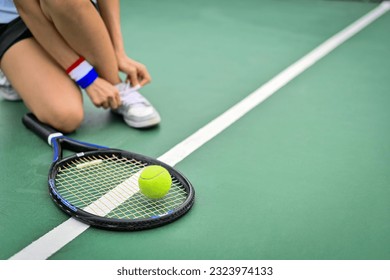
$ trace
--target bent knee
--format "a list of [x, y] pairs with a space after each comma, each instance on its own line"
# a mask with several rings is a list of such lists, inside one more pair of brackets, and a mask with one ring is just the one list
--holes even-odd
[[68, 110], [64, 109], [62, 110], [58, 110], [53, 113], [49, 115], [47, 114], [40, 116], [37, 113], [37, 118], [41, 121], [51, 126], [55, 129], [64, 133], [69, 133], [75, 131], [81, 124], [84, 118], [84, 114], [82, 110]]

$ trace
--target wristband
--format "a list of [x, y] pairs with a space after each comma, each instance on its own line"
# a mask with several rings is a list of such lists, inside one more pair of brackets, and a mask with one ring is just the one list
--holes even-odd
[[98, 74], [91, 64], [90, 64], [82, 57], [80, 57], [77, 61], [72, 64], [66, 71], [66, 72], [80, 87], [84, 89], [88, 87], [90, 85], [98, 78]]

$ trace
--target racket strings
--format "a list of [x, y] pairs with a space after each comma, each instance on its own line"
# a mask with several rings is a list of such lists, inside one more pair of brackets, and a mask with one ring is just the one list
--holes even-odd
[[[174, 178], [171, 188], [170, 192], [163, 198], [158, 200], [151, 200], [147, 198], [139, 192], [137, 193], [124, 203], [118, 207], [115, 211], [111, 212], [109, 216], [113, 215], [118, 216], [121, 218], [125, 218], [126, 216], [145, 217], [160, 216], [168, 213], [184, 202], [187, 196], [187, 194], [182, 188], [180, 183]], [[125, 216], [122, 216], [118, 213], [116, 213], [117, 210]]]
[[173, 175], [171, 189], [167, 195], [163, 198], [158, 200], [152, 200], [147, 198], [139, 192], [138, 181], [139, 175], [147, 163], [134, 159], [130, 159], [113, 155], [82, 157], [67, 163], [58, 171], [56, 178], [56, 188], [63, 198], [71, 202], [74, 206], [96, 215], [112, 218], [127, 219], [144, 219], [166, 215], [182, 204], [186, 199], [187, 193], [181, 183]]
[[[119, 173], [124, 167], [120, 160], [115, 159], [116, 161], [116, 169], [109, 169], [104, 165], [99, 164], [87, 165], [82, 165], [91, 162], [96, 162], [97, 158], [95, 156], [88, 159], [81, 159], [68, 164], [60, 170], [61, 175], [56, 177], [58, 184], [64, 186], [63, 190], [57, 186], [58, 189], [65, 193], [60, 193], [64, 196], [66, 192], [69, 201], [71, 201], [80, 208], [78, 205], [84, 205], [86, 206], [94, 202], [96, 198], [100, 197], [110, 189], [106, 187], [112, 183], [114, 186], [120, 183], [121, 178]], [[100, 157], [100, 160], [114, 160], [108, 158]], [[127, 176], [131, 176], [131, 172], [127, 171]], [[78, 166], [84, 166], [81, 168]]]
[[[99, 156], [99, 159], [95, 157], [84, 158], [68, 163], [57, 176], [57, 187], [63, 197], [73, 203], [77, 207], [85, 210], [99, 216], [104, 216], [128, 197], [137, 191], [135, 187], [135, 179], [133, 175], [145, 165], [135, 161], [121, 158], [104, 156], [106, 157]], [[113, 189], [126, 179], [133, 182], [132, 186], [128, 186], [128, 190], [121, 188]], [[100, 160], [100, 164], [95, 164], [97, 160]], [[90, 162], [94, 164], [85, 165]]]

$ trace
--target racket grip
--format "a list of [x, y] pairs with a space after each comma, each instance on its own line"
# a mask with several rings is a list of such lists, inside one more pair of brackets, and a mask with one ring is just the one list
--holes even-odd
[[22, 121], [25, 126], [32, 131], [43, 140], [47, 142], [49, 136], [54, 133], [59, 133], [55, 129], [41, 122], [31, 113], [28, 113], [23, 116]]

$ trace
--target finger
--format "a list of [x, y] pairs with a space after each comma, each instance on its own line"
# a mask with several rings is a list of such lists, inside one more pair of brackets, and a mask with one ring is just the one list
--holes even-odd
[[92, 99], [92, 103], [98, 108], [102, 107], [102, 102], [95, 99]]
[[150, 82], [150, 80], [144, 78], [144, 79], [141, 80], [140, 85], [141, 87], [144, 86]]
[[140, 80], [140, 85], [143, 86], [151, 82], [151, 77], [147, 70], [146, 70], [142, 72], [142, 79], [140, 79], [141, 81]]
[[136, 72], [131, 72], [128, 76], [128, 78], [130, 81], [131, 86], [134, 87], [140, 85], [138, 78], [138, 76]]
[[114, 98], [117, 105], [117, 109], [122, 103], [121, 98], [118, 90], [115, 94]]
[[110, 108], [115, 109], [116, 109], [120, 106], [121, 102], [120, 98], [119, 93], [116, 93], [110, 100], [109, 102]]
[[103, 103], [102, 101], [102, 106], [101, 107], [105, 108], [103, 109], [107, 109], [111, 106], [109, 106], [109, 101], [104, 101]]
[[113, 99], [109, 101], [109, 107], [112, 109], [117, 109], [118, 107], [118, 106], [115, 100]]

